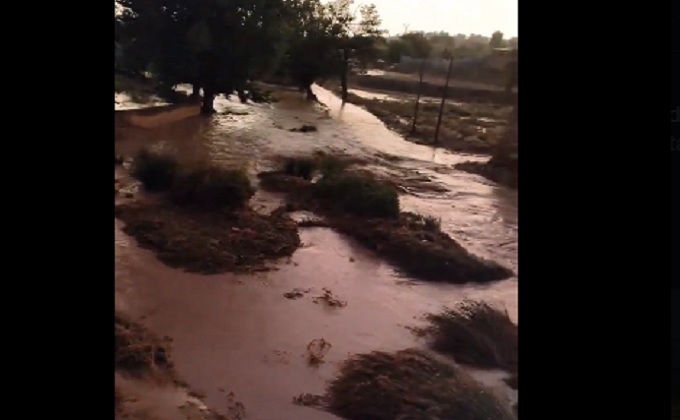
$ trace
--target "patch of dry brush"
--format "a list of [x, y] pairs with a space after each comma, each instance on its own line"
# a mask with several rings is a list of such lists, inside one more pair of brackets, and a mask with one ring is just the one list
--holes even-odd
[[413, 349], [407, 349], [395, 353], [375, 352], [353, 356], [342, 365], [339, 376], [331, 383], [326, 400], [328, 410], [344, 418], [351, 420], [384, 420], [405, 419], [414, 420], [443, 420], [456, 419], [479, 420], [510, 420], [515, 418], [509, 406], [497, 395], [474, 381], [471, 377], [455, 366], [440, 360], [425, 352]]
[[507, 312], [499, 310], [484, 302], [470, 301], [464, 301], [452, 308], [446, 308], [440, 314], [430, 314], [426, 317], [432, 325], [426, 329], [431, 339], [432, 350], [451, 356], [459, 363], [482, 368], [494, 368], [517, 372], [518, 350], [518, 328], [509, 317]]
[[[116, 312], [115, 317], [115, 366], [117, 370], [136, 375], [159, 373], [172, 376], [173, 368], [168, 353], [168, 343], [153, 334], [141, 325]], [[115, 394], [118, 401], [119, 392]]]

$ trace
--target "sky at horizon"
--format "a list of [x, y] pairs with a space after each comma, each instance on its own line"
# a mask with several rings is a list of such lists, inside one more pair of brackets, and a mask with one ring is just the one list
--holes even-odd
[[383, 28], [388, 30], [391, 35], [403, 33], [406, 25], [410, 31], [444, 31], [454, 34], [462, 33], [468, 35], [473, 33], [488, 36], [497, 30], [503, 32], [505, 40], [518, 35], [518, 0], [357, 0], [355, 4], [375, 4], [383, 22]]

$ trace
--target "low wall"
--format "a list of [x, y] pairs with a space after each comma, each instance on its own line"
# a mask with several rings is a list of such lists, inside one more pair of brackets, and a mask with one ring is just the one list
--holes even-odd
[[162, 106], [128, 110], [115, 110], [115, 117], [116, 126], [126, 127], [151, 128], [160, 126], [188, 118], [200, 115], [200, 111], [201, 107], [200, 103], [192, 103], [190, 104], [182, 104]]

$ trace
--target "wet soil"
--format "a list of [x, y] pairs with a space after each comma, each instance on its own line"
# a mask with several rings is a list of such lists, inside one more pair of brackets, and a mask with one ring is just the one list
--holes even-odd
[[266, 263], [279, 258], [289, 256], [300, 246], [300, 241], [295, 223], [284, 215], [262, 215], [248, 209], [231, 211], [200, 211], [179, 207], [163, 202], [156, 203], [128, 204], [116, 206], [116, 216], [126, 223], [124, 231], [137, 239], [140, 246], [153, 250], [161, 261], [173, 267], [204, 274], [213, 274], [230, 271], [239, 272], [247, 272], [268, 269]]

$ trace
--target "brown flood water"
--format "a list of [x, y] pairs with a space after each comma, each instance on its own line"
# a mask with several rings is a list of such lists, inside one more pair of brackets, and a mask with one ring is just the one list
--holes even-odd
[[[301, 393], [321, 393], [347, 354], [377, 350], [394, 350], [423, 345], [406, 327], [420, 325], [419, 316], [468, 297], [503, 305], [517, 322], [517, 278], [483, 286], [463, 286], [422, 283], [398, 276], [392, 268], [349, 240], [324, 227], [300, 230], [304, 246], [275, 271], [249, 276], [222, 275], [206, 276], [185, 273], [166, 267], [121, 231], [121, 222], [116, 220], [116, 306], [144, 323], [155, 333], [173, 337], [172, 355], [179, 373], [193, 389], [205, 395], [205, 404], [218, 411], [227, 412], [229, 391], [244, 405], [248, 419], [272, 420], [337, 418], [330, 414], [292, 404], [293, 397]], [[115, 144], [119, 153], [131, 154], [143, 144], [168, 149], [187, 161], [209, 160], [220, 165], [245, 165], [253, 174], [269, 166], [270, 156], [317, 151], [341, 151], [373, 160], [372, 168], [389, 173], [425, 177], [450, 191], [443, 193], [421, 193], [401, 196], [403, 208], [442, 218], [442, 228], [472, 251], [505, 264], [517, 272], [517, 228], [516, 193], [492, 185], [477, 176], [453, 170], [452, 165], [463, 160], [487, 159], [481, 156], [463, 156], [410, 143], [391, 132], [375, 117], [350, 103], [340, 110], [339, 101], [329, 92], [317, 87], [316, 94], [330, 108], [325, 116], [296, 96], [274, 105], [246, 105], [220, 99], [217, 110], [244, 113], [248, 115], [219, 115], [211, 120], [194, 118], [156, 129], [122, 132], [123, 138]], [[322, 337], [333, 345], [319, 368], [307, 366], [305, 355], [308, 342]], [[330, 308], [314, 303], [313, 298], [322, 294], [325, 287], [348, 305], [342, 308]], [[292, 133], [286, 130], [306, 123], [318, 126], [318, 133]], [[289, 300], [282, 295], [296, 288], [311, 290], [299, 299]], [[276, 201], [268, 195], [258, 194], [256, 204], [272, 208]], [[478, 372], [474, 375], [488, 383], [497, 383], [498, 373]], [[401, 159], [385, 159], [385, 154]]]

